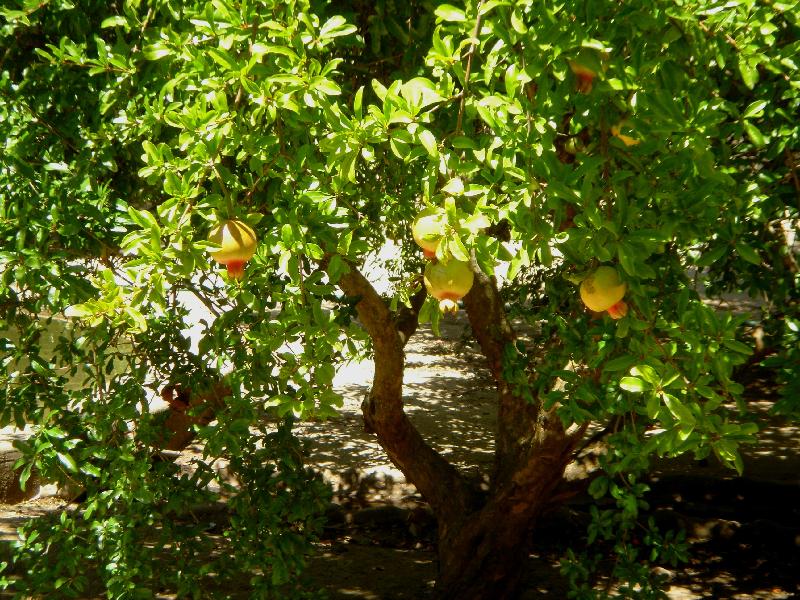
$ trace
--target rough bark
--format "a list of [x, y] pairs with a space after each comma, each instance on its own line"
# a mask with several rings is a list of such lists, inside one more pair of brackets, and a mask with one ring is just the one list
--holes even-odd
[[439, 575], [436, 588], [442, 599], [499, 599], [515, 597], [532, 529], [563, 483], [563, 474], [582, 432], [569, 436], [552, 410], [544, 410], [538, 402], [528, 402], [506, 381], [504, 355], [513, 348], [516, 336], [503, 310], [502, 302], [493, 280], [478, 272], [473, 289], [464, 300], [474, 333], [486, 357], [498, 391], [498, 429], [496, 433], [496, 458], [489, 498], [479, 496], [452, 465], [427, 445], [403, 411], [402, 384], [404, 365], [403, 346], [418, 324], [416, 317], [424, 297], [419, 294], [414, 298], [413, 308], [395, 316], [368, 281], [354, 268], [339, 281], [339, 286], [347, 295], [358, 299], [356, 309], [374, 344], [375, 377], [371, 391], [362, 406], [366, 428], [377, 436], [390, 458], [431, 504], [439, 524]]
[[457, 520], [473, 510], [477, 502], [476, 492], [460, 473], [425, 441], [404, 412], [402, 396], [404, 365], [404, 344], [415, 327], [405, 325], [402, 334], [398, 327], [398, 319], [368, 281], [354, 267], [342, 277], [337, 285], [350, 297], [359, 298], [356, 307], [360, 320], [373, 340], [375, 373], [371, 391], [361, 406], [366, 428], [375, 433], [390, 459], [416, 487], [429, 503], [442, 522], [447, 523]]
[[534, 438], [540, 413], [540, 404], [525, 401], [513, 388], [504, 376], [504, 355], [508, 350], [511, 355], [516, 339], [516, 335], [505, 314], [501, 298], [492, 279], [478, 271], [471, 291], [464, 299], [472, 330], [487, 360], [488, 366], [497, 386], [498, 404], [495, 461], [495, 471], [492, 479], [494, 487], [504, 487], [515, 470], [525, 459], [526, 455], [531, 449], [531, 442]]
[[550, 434], [541, 439], [535, 455], [525, 464], [519, 465], [513, 480], [500, 489], [496, 489], [482, 509], [466, 518], [456, 531], [440, 532], [439, 545], [439, 573], [437, 588], [441, 600], [477, 600], [487, 598], [502, 600], [516, 597], [524, 564], [528, 555], [527, 548], [537, 521], [548, 506], [554, 492], [561, 481], [564, 470], [571, 457], [572, 445], [562, 434]]

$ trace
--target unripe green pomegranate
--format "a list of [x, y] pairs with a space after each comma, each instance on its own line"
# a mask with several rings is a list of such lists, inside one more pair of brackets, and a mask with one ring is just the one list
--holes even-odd
[[468, 262], [452, 259], [447, 262], [432, 262], [427, 265], [424, 272], [424, 281], [426, 288], [431, 295], [439, 301], [439, 307], [442, 312], [457, 312], [458, 308], [457, 301], [467, 294], [473, 285], [474, 274]]
[[616, 270], [609, 266], [601, 266], [583, 280], [580, 287], [581, 298], [586, 306], [593, 311], [600, 312], [607, 310], [622, 300], [626, 292], [627, 286], [620, 278]]
[[257, 239], [253, 229], [239, 219], [227, 220], [213, 228], [208, 239], [219, 246], [218, 250], [210, 252], [212, 258], [217, 262], [225, 266], [229, 275], [235, 279], [239, 279], [243, 276], [245, 263], [250, 260], [255, 253], [257, 245]]
[[445, 216], [439, 212], [434, 208], [430, 207], [425, 209], [418, 214], [412, 226], [412, 235], [414, 240], [423, 250], [424, 256], [429, 259], [435, 257], [436, 250], [443, 235], [445, 224]]

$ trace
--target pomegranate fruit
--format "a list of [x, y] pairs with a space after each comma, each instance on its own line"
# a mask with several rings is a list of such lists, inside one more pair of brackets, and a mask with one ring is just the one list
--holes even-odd
[[252, 228], [242, 221], [234, 219], [225, 221], [213, 228], [208, 239], [221, 248], [210, 252], [212, 258], [217, 262], [225, 266], [229, 275], [235, 279], [239, 279], [243, 276], [245, 263], [250, 260], [255, 253], [257, 245], [257, 238]]
[[427, 265], [424, 272], [424, 281], [426, 288], [431, 295], [439, 301], [439, 307], [442, 312], [457, 312], [458, 308], [457, 301], [467, 294], [471, 288], [474, 280], [474, 273], [467, 262], [452, 259], [447, 262], [432, 262]]
[[415, 242], [421, 247], [426, 258], [434, 258], [440, 240], [444, 232], [445, 220], [445, 216], [432, 207], [425, 209], [418, 214], [412, 226], [412, 235]]
[[601, 266], [583, 280], [580, 286], [581, 299], [588, 308], [597, 312], [606, 311], [621, 301], [627, 289], [626, 283], [622, 282], [615, 268], [608, 266]]

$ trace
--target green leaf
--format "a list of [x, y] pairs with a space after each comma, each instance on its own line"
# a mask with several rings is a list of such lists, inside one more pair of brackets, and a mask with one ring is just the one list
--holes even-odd
[[670, 394], [663, 393], [662, 396], [667, 407], [672, 414], [679, 422], [691, 425], [694, 425], [696, 421], [691, 411], [681, 402], [675, 397]]
[[80, 467], [81, 472], [88, 475], [99, 478], [102, 474], [101, 470], [96, 466], [89, 463], [83, 463]]
[[129, 205], [128, 209], [128, 213], [134, 223], [138, 225], [143, 229], [149, 230], [155, 234], [160, 236], [160, 227], [154, 216], [148, 210], [139, 210]]
[[356, 118], [360, 120], [362, 117], [362, 108], [363, 98], [364, 86], [361, 86], [356, 92], [354, 97], [353, 104], [353, 111]]
[[621, 378], [619, 384], [622, 389], [630, 392], [639, 393], [649, 388], [640, 378], [627, 376]]
[[464, 186], [463, 182], [459, 177], [455, 177], [448, 182], [442, 189], [442, 192], [447, 193], [453, 195], [461, 195], [464, 190]]
[[482, 16], [488, 14], [490, 11], [499, 6], [510, 6], [511, 2], [508, 0], [489, 0], [480, 5], [479, 14]]
[[349, 35], [357, 31], [357, 27], [355, 25], [347, 23], [345, 18], [339, 15], [337, 15], [330, 18], [320, 29], [320, 39], [327, 39]]
[[754, 124], [749, 121], [745, 120], [743, 123], [744, 128], [749, 138], [753, 144], [757, 147], [762, 147], [766, 144], [766, 140], [764, 136], [758, 128]]
[[762, 263], [761, 259], [759, 255], [752, 247], [747, 244], [743, 242], [737, 242], [735, 245], [736, 250], [740, 257], [746, 261], [755, 265], [761, 265]]
[[436, 17], [441, 20], [451, 22], [462, 22], [466, 20], [466, 16], [465, 11], [450, 4], [442, 4], [436, 8], [435, 13]]
[[608, 361], [604, 366], [604, 370], [610, 372], [628, 370], [636, 362], [636, 358], [630, 355], [624, 355]]
[[334, 254], [329, 261], [327, 269], [331, 282], [335, 284], [340, 280], [341, 276], [349, 272], [350, 270], [349, 266], [347, 265], [339, 254]]
[[385, 101], [388, 91], [386, 87], [380, 82], [376, 79], [372, 79], [371, 83], [373, 90], [376, 95], [382, 102]]
[[753, 89], [758, 82], [759, 78], [758, 68], [757, 70], [758, 63], [740, 54], [738, 62], [739, 70], [743, 81], [749, 89]]
[[65, 453], [58, 452], [57, 457], [59, 461], [65, 468], [68, 472], [73, 473], [78, 473], [78, 467], [74, 459], [69, 455]]
[[144, 316], [137, 308], [130, 306], [124, 306], [124, 312], [127, 317], [128, 323], [131, 329], [137, 332], [144, 332], [148, 330], [147, 322]]
[[418, 137], [421, 143], [431, 158], [437, 158], [439, 155], [436, 138], [432, 132], [426, 129], [418, 129]]
[[322, 92], [327, 95], [341, 95], [341, 88], [334, 82], [326, 78], [315, 78], [313, 85], [314, 89], [316, 89]]
[[165, 57], [171, 54], [171, 50], [167, 47], [161, 43], [157, 43], [152, 45], [144, 47], [142, 51], [144, 57], [148, 60], [154, 61]]
[[460, 261], [467, 262], [469, 261], [469, 254], [467, 249], [461, 240], [459, 236], [454, 236], [450, 241], [449, 249], [454, 258]]
[[32, 472], [33, 464], [34, 463], [30, 462], [25, 464], [25, 466], [21, 472], [18, 479], [19, 485], [21, 490], [26, 491], [26, 484], [30, 477]]
[[55, 171], [67, 173], [69, 172], [69, 167], [66, 163], [62, 162], [51, 162], [44, 165], [44, 169], [50, 171]]
[[105, 19], [101, 23], [100, 28], [102, 29], [114, 27], [122, 27], [129, 30], [128, 20], [122, 16], [113, 16]]
[[305, 243], [305, 254], [311, 258], [315, 260], [320, 260], [324, 257], [324, 253], [320, 246], [316, 244], [312, 243]]
[[744, 343], [734, 339], [724, 339], [722, 343], [726, 347], [734, 351], [748, 356], [753, 353], [753, 349], [749, 346]]
[[633, 367], [630, 372], [632, 376], [640, 377], [655, 387], [661, 383], [661, 379], [655, 369], [648, 365], [638, 365]]
[[224, 50], [217, 48], [211, 48], [206, 51], [212, 58], [216, 62], [221, 66], [231, 71], [239, 72], [241, 68], [231, 54]]
[[353, 237], [353, 230], [351, 229], [344, 234], [340, 237], [337, 246], [337, 252], [341, 254], [346, 256], [349, 252]]
[[718, 261], [724, 255], [730, 251], [730, 246], [726, 244], [721, 244], [703, 253], [703, 254], [696, 262], [697, 266], [702, 267], [710, 266], [712, 264]]
[[78, 304], [72, 305], [66, 308], [64, 312], [69, 317], [76, 317], [80, 318], [93, 315], [97, 312], [88, 302], [84, 304]]
[[755, 118], [760, 117], [763, 113], [763, 109], [767, 106], [768, 102], [765, 100], [760, 100], [751, 103], [745, 110], [742, 116], [746, 119], [751, 118]]

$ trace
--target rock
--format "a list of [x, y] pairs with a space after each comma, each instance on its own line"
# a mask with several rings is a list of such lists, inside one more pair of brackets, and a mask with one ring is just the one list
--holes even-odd
[[24, 490], [20, 486], [19, 479], [23, 468], [14, 469], [14, 465], [22, 454], [12, 446], [10, 441], [2, 440], [0, 444], [0, 503], [9, 504], [14, 504], [22, 502], [31, 498], [38, 494], [40, 486], [38, 473], [33, 471], [27, 481]]

